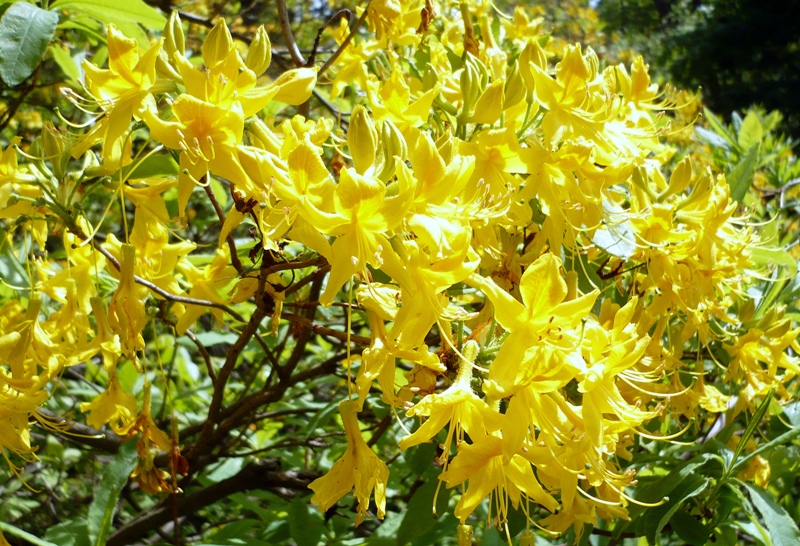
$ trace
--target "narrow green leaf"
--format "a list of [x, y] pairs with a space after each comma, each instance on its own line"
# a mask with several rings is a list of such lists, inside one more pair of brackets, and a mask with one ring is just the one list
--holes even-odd
[[306, 499], [302, 498], [297, 498], [289, 505], [288, 516], [289, 524], [291, 535], [298, 546], [317, 546], [323, 533], [323, 526], [321, 520], [310, 512]]
[[11, 536], [15, 536], [28, 542], [36, 546], [56, 546], [56, 544], [39, 538], [10, 524], [0, 521], [0, 529], [2, 532]]
[[738, 444], [737, 445], [732, 458], [727, 475], [730, 476], [734, 468], [736, 468], [736, 462], [750, 439], [753, 435], [757, 427], [764, 417], [768, 409], [774, 394], [774, 387], [765, 397], [756, 410], [746, 427]]
[[137, 462], [138, 456], [136, 448], [138, 439], [134, 438], [122, 444], [114, 460], [106, 467], [99, 486], [95, 492], [93, 501], [89, 508], [88, 517], [89, 532], [92, 543], [101, 546], [105, 544], [111, 527], [112, 520], [120, 494]]
[[781, 505], [776, 502], [770, 493], [760, 488], [744, 482], [740, 482], [748, 492], [753, 504], [761, 515], [769, 533], [770, 540], [774, 546], [795, 546], [800, 544], [800, 532], [795, 522]]
[[793, 440], [800, 435], [800, 427], [797, 427], [786, 432], [766, 443], [761, 445], [755, 450], [737, 461], [733, 464], [731, 474], [735, 474], [745, 466], [751, 459], [776, 447], [787, 443]]
[[738, 143], [742, 150], [746, 150], [750, 149], [755, 145], [762, 141], [764, 134], [764, 129], [758, 116], [754, 110], [750, 110], [744, 119], [738, 133]]
[[647, 539], [650, 544], [656, 544], [655, 539], [660, 533], [675, 513], [688, 499], [698, 495], [704, 491], [709, 485], [709, 479], [695, 474], [690, 474], [670, 492], [669, 498], [664, 504], [647, 510], [641, 518], [644, 526], [644, 533]]
[[760, 148], [760, 143], [757, 143], [749, 149], [746, 155], [727, 176], [727, 181], [729, 185], [731, 198], [742, 204], [744, 198], [752, 183], [754, 174], [758, 164], [758, 159]]
[[711, 534], [711, 530], [686, 511], [681, 509], [675, 512], [670, 519], [670, 523], [672, 528], [678, 536], [688, 544], [695, 546], [702, 546], [706, 544]]
[[153, 8], [149, 6], [142, 0], [57, 0], [50, 5], [53, 10], [61, 10], [76, 11], [90, 16], [105, 24], [113, 23], [114, 24], [137, 23], [149, 29], [160, 30], [166, 25], [166, 18]]
[[726, 141], [732, 148], [738, 148], [738, 143], [734, 137], [734, 135], [715, 114], [706, 108], [704, 108], [704, 116], [712, 130]]
[[48, 48], [53, 58], [63, 72], [72, 82], [77, 83], [80, 77], [80, 72], [78, 67], [73, 59], [68, 52], [63, 49], [58, 45], [52, 45]]
[[11, 5], [0, 18], [0, 76], [7, 85], [12, 86], [18, 85], [31, 75], [41, 61], [48, 44], [53, 36], [58, 22], [58, 15], [53, 12], [44, 10], [32, 4], [24, 2], [19, 2]]

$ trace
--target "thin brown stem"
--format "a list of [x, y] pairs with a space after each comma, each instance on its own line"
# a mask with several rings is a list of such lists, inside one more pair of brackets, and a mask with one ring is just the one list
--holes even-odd
[[[231, 258], [231, 263], [241, 277], [244, 273], [244, 268], [238, 256], [237, 249], [232, 233], [228, 233], [226, 240], [229, 247]], [[212, 189], [209, 184], [201, 184], [204, 188], [207, 195], [219, 219], [221, 226], [224, 226], [225, 220], [225, 215]]]

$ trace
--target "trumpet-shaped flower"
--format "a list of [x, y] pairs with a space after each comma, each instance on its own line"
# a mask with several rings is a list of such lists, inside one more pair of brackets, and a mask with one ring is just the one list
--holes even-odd
[[137, 41], [126, 37], [110, 24], [107, 28], [109, 64], [108, 69], [101, 69], [90, 63], [85, 61], [83, 67], [86, 74], [86, 88], [105, 114], [74, 146], [72, 152], [75, 158], [82, 156], [88, 148], [100, 142], [103, 143], [102, 155], [105, 167], [108, 171], [112, 171], [131, 161], [124, 152], [131, 147], [126, 141], [132, 119], [141, 119], [142, 110], [155, 106], [151, 94], [156, 83], [156, 63], [163, 41], [156, 42], [144, 54], [140, 54]]
[[308, 486], [315, 492], [310, 502], [317, 504], [322, 512], [326, 511], [345, 495], [354, 489], [358, 505], [358, 514], [356, 518], [356, 525], [360, 524], [368, 510], [370, 498], [374, 492], [378, 518], [382, 519], [385, 513], [386, 489], [389, 473], [388, 467], [370, 448], [362, 437], [357, 417], [358, 400], [341, 402], [339, 408], [346, 435], [348, 447], [344, 454], [323, 477], [317, 479]]

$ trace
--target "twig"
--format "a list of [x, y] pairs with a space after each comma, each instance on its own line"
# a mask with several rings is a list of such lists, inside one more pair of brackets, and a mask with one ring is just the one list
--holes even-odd
[[278, 16], [280, 24], [287, 47], [291, 57], [296, 67], [306, 66], [306, 61], [300, 52], [290, 26], [289, 16], [285, 0], [277, 0]]
[[363, 12], [352, 28], [347, 36], [337, 49], [326, 61], [319, 70], [317, 74], [318, 79], [332, 66], [341, 54], [347, 47], [354, 37], [358, 30], [365, 20], [367, 16], [371, 2], [370, 0], [365, 7]]
[[[317, 334], [335, 338], [346, 342], [348, 338], [347, 332], [336, 330], [317, 324], [306, 318], [300, 315], [285, 312], [281, 314], [281, 318], [297, 324], [299, 324]], [[371, 342], [370, 338], [363, 336], [351, 334], [349, 338], [351, 342], [367, 346]]]
[[[226, 240], [230, 250], [231, 260], [232, 264], [239, 274], [240, 276], [244, 274], [244, 268], [238, 256], [237, 250], [232, 233], [228, 233]], [[221, 226], [224, 226], [225, 220], [225, 215], [212, 189], [209, 184], [201, 184], [204, 188], [219, 219]]]
[[288, 491], [304, 491], [315, 475], [288, 471], [284, 472], [278, 470], [280, 462], [276, 459], [254, 462], [244, 467], [238, 474], [185, 496], [177, 497], [174, 508], [170, 499], [166, 499], [122, 526], [109, 537], [107, 542], [107, 546], [120, 546], [137, 542], [140, 537], [173, 520], [173, 509], [180, 515], [195, 513], [205, 507], [239, 492], [251, 490], [267, 490], [285, 497]]

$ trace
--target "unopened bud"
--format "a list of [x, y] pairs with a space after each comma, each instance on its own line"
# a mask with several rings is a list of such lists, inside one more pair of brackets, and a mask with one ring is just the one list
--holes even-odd
[[466, 119], [470, 117], [478, 99], [484, 91], [488, 74], [485, 67], [482, 62], [473, 56], [467, 54], [465, 65], [460, 77], [460, 81], [463, 103], [461, 115]]
[[179, 16], [177, 10], [173, 10], [170, 15], [163, 32], [164, 44], [164, 49], [172, 63], [176, 54], [185, 55], [185, 39]]
[[302, 104], [309, 99], [316, 84], [316, 80], [317, 68], [312, 68], [303, 67], [284, 72], [275, 81], [273, 85], [280, 88], [273, 99], [290, 105], [298, 105]]
[[261, 25], [256, 32], [256, 34], [250, 45], [245, 63], [247, 67], [251, 70], [258, 76], [264, 73], [270, 65], [272, 56], [270, 39], [263, 25]]
[[504, 80], [496, 80], [490, 85], [480, 97], [476, 103], [474, 113], [470, 120], [472, 123], [493, 124], [500, 118], [503, 110], [504, 94]]
[[353, 111], [350, 119], [350, 123], [347, 137], [348, 141], [348, 145], [355, 169], [360, 174], [364, 174], [367, 169], [375, 162], [376, 151], [378, 142], [378, 135], [373, 122], [364, 106], [358, 105]]
[[504, 102], [503, 109], [505, 110], [517, 104], [526, 98], [526, 88], [519, 69], [519, 61], [517, 60], [514, 64], [509, 73], [505, 82], [504, 95]]
[[471, 546], [473, 538], [473, 527], [470, 525], [462, 525], [464, 524], [458, 526], [458, 546]]
[[396, 161], [396, 157], [403, 161], [408, 158], [408, 147], [402, 134], [392, 122], [388, 119], [383, 122], [381, 129], [381, 145], [383, 156], [383, 167], [378, 175], [379, 179], [386, 181], [394, 175]]
[[232, 37], [225, 23], [224, 19], [220, 18], [206, 38], [202, 46], [202, 54], [206, 67], [210, 68], [214, 66], [225, 59], [234, 47]]

